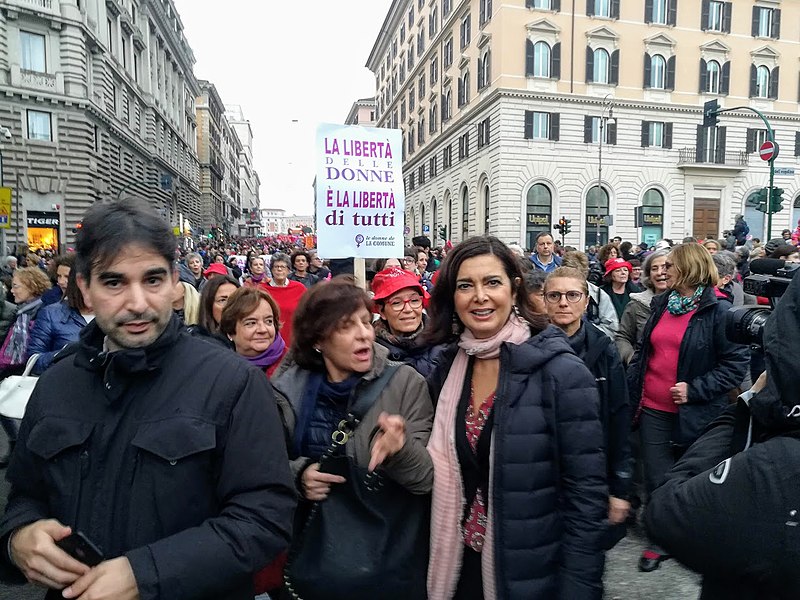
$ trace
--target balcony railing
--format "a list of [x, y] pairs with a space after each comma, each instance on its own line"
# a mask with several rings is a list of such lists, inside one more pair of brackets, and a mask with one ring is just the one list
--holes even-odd
[[720, 149], [704, 148], [697, 149], [697, 148], [688, 147], [679, 149], [679, 153], [678, 166], [707, 166], [711, 167], [716, 166], [742, 169], [748, 166], [749, 157], [749, 153], [742, 151], [727, 153], [724, 148]]
[[30, 5], [34, 7], [49, 11], [53, 9], [53, 0], [21, 0], [26, 4]]
[[59, 14], [60, 8], [57, 0], [7, 0], [7, 4], [39, 12], [45, 12], [53, 14]]

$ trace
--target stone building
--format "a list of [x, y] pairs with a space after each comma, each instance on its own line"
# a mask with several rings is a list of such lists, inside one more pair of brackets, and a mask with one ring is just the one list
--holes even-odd
[[257, 236], [262, 234], [263, 226], [260, 214], [260, 179], [253, 165], [253, 133], [250, 121], [246, 119], [241, 106], [237, 105], [227, 105], [226, 117], [231, 126], [238, 136], [242, 146], [239, 156], [239, 176], [241, 211], [241, 215], [235, 226], [239, 235]]
[[360, 99], [354, 102], [345, 120], [345, 125], [361, 125], [367, 127], [372, 127], [376, 125], [377, 105], [375, 98]]
[[754, 237], [766, 237], [764, 216], [752, 206], [754, 192], [768, 183], [768, 166], [759, 159], [757, 148], [767, 135], [763, 121], [745, 109], [722, 114], [717, 125], [703, 126], [703, 104], [716, 99], [723, 108], [752, 107], [765, 113], [782, 148], [775, 185], [785, 190], [784, 210], [774, 215], [773, 233], [796, 222], [800, 214], [800, 180], [795, 174], [800, 153], [798, 106], [800, 44], [795, 24], [800, 21], [800, 3], [777, 0], [650, 0], [646, 2], [627, 0], [511, 0], [493, 5], [491, 0], [394, 0], [366, 64], [376, 76], [377, 126], [401, 128], [404, 140], [404, 174], [407, 196], [406, 220], [411, 235], [446, 227], [447, 237], [456, 242], [469, 235], [488, 232], [530, 247], [536, 232], [552, 228], [562, 215], [573, 222], [565, 243], [583, 248], [617, 235], [632, 241], [714, 236], [731, 227], [736, 213], [745, 213]]
[[4, 161], [4, 184], [15, 189], [6, 242], [60, 248], [71, 243], [77, 223], [93, 201], [128, 196], [144, 197], [174, 226], [186, 230], [199, 224], [199, 195], [194, 100], [199, 91], [193, 72], [194, 58], [172, 0], [5, 0], [0, 6], [0, 126], [7, 127], [12, 138], [0, 140]]

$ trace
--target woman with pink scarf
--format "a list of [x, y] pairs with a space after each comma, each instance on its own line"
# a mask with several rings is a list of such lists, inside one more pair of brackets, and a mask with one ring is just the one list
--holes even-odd
[[428, 450], [434, 465], [428, 600], [576, 600], [601, 599], [604, 558], [601, 546], [608, 491], [598, 396], [593, 376], [571, 349], [566, 336], [530, 310], [517, 258], [505, 244], [490, 235], [470, 239], [456, 246], [444, 262], [430, 303], [431, 320], [427, 342], [453, 344], [428, 380], [432, 398], [438, 402]]

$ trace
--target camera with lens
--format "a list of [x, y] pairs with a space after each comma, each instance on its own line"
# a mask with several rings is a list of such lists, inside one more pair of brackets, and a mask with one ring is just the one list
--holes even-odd
[[726, 327], [726, 335], [731, 342], [763, 347], [763, 337], [764, 327], [773, 309], [778, 301], [786, 291], [793, 278], [800, 270], [800, 264], [794, 263], [788, 263], [775, 259], [757, 259], [750, 264], [753, 274], [744, 279], [743, 286], [744, 292], [756, 296], [769, 298], [770, 306], [742, 306], [731, 308], [727, 316]]

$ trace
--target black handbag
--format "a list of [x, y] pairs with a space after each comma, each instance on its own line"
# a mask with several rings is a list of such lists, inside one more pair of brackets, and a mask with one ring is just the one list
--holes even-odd
[[399, 365], [390, 365], [356, 401], [333, 435], [334, 443], [320, 462], [320, 470], [344, 476], [347, 483], [333, 485], [326, 501], [314, 503], [304, 528], [292, 544], [284, 574], [285, 587], [293, 600], [425, 600], [428, 567], [430, 499], [428, 495], [415, 495], [387, 477], [358, 466], [344, 452], [345, 446], [363, 416], [372, 405]]

